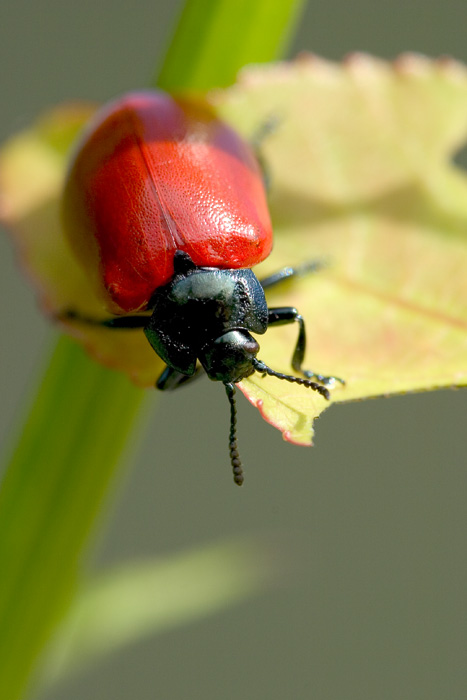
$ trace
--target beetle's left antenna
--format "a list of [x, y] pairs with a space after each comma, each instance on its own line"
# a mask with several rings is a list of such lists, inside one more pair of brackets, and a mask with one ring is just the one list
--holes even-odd
[[235, 388], [233, 384], [229, 383], [224, 384], [230, 405], [230, 427], [229, 444], [230, 458], [233, 471], [234, 482], [240, 486], [243, 484], [244, 478], [243, 470], [241, 461], [237, 447], [236, 419], [237, 415], [235, 397]]

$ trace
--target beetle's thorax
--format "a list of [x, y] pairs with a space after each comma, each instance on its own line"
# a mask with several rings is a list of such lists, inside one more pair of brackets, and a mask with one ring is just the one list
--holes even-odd
[[225, 269], [196, 267], [185, 253], [179, 253], [176, 260], [174, 276], [169, 284], [156, 290], [151, 302], [153, 314], [145, 332], [151, 344], [162, 359], [171, 367], [187, 375], [193, 374], [198, 359], [211, 379], [226, 382], [239, 381], [253, 372], [251, 362], [260, 348], [250, 333], [262, 334], [267, 330], [268, 312], [264, 292], [254, 273], [249, 269]]

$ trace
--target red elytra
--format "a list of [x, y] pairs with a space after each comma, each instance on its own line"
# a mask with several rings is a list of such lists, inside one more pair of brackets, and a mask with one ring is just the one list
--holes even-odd
[[176, 249], [188, 253], [196, 265], [223, 268], [249, 268], [265, 259], [272, 249], [272, 231], [261, 173], [251, 148], [235, 131], [218, 119], [211, 108], [201, 101], [175, 98], [157, 90], [127, 94], [100, 110], [82, 138], [68, 172], [63, 199], [64, 226], [73, 249], [92, 277], [109, 311], [118, 314], [144, 310], [155, 290], [168, 282], [173, 275], [173, 260]]

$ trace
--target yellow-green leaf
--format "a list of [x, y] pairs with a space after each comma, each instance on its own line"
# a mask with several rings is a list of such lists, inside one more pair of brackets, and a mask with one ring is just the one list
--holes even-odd
[[[267, 296], [270, 305], [295, 305], [304, 316], [308, 331], [307, 368], [345, 378], [347, 385], [332, 390], [332, 400], [339, 401], [467, 384], [467, 178], [449, 159], [464, 142], [467, 134], [467, 70], [451, 60], [434, 61], [410, 54], [391, 64], [356, 54], [340, 66], [309, 55], [294, 63], [246, 69], [235, 87], [210, 96], [224, 117], [248, 134], [273, 117], [279, 124], [265, 141], [262, 150], [271, 178], [271, 206], [275, 227], [275, 250], [257, 271], [267, 273], [285, 264], [292, 265], [317, 257], [329, 260], [328, 269], [288, 283]], [[311, 440], [311, 417], [326, 408], [326, 402], [317, 397], [300, 407], [303, 388], [253, 377], [242, 382], [241, 388], [254, 404], [260, 401], [261, 412], [292, 441], [305, 443]], [[262, 342], [261, 358], [280, 371], [289, 371], [294, 332], [291, 328], [270, 330]]]

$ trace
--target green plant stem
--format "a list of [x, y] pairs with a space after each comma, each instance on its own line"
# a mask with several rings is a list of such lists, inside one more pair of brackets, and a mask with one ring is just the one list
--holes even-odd
[[267, 62], [282, 56], [300, 16], [306, 0], [281, 0], [277, 2], [269, 0], [187, 0], [172, 41], [159, 74], [155, 82], [162, 88], [172, 91], [187, 90], [202, 91], [231, 84], [242, 66], [252, 63]]
[[20, 697], [33, 663], [63, 611], [70, 602], [76, 582], [80, 556], [132, 428], [144, 394], [130, 384], [127, 379], [90, 361], [79, 346], [63, 336], [59, 341], [23, 431], [0, 492], [0, 697], [12, 700]]

